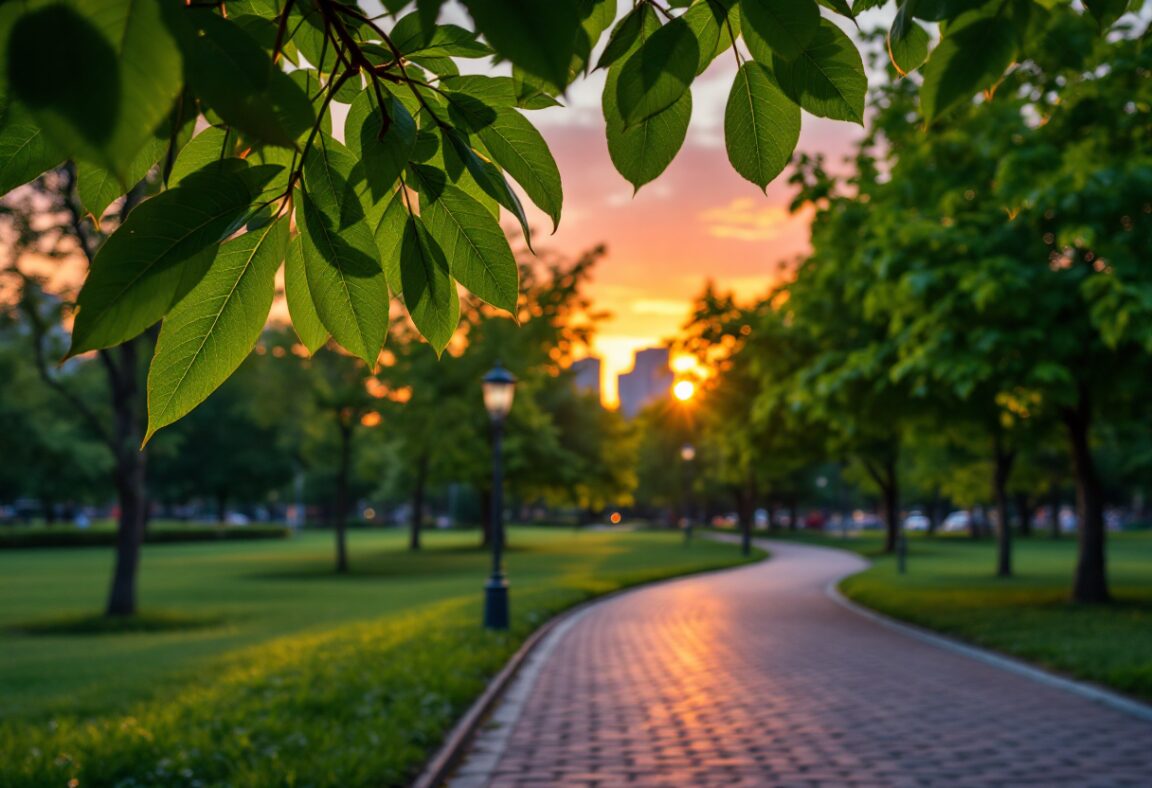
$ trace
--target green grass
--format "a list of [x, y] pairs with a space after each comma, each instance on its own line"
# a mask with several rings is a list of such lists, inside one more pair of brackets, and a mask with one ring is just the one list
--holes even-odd
[[197, 628], [154, 627], [115, 633], [87, 624], [103, 598], [111, 565], [110, 550], [21, 550], [0, 555], [0, 786], [84, 784], [242, 785], [297, 784], [404, 784], [530, 631], [556, 612], [593, 595], [652, 579], [740, 563], [736, 548], [700, 540], [685, 550], [677, 534], [581, 532], [527, 528], [513, 530], [508, 565], [512, 588], [513, 630], [507, 634], [484, 632], [479, 623], [488, 556], [475, 549], [476, 533], [428, 533], [426, 552], [408, 554], [400, 532], [355, 531], [350, 534], [351, 575], [333, 576], [331, 534], [308, 534], [290, 541], [145, 547], [139, 591], [148, 622], [206, 622]]
[[872, 568], [844, 580], [839, 587], [851, 599], [886, 614], [1036, 663], [1052, 670], [1105, 685], [1146, 700], [1152, 700], [1152, 533], [1109, 534], [1108, 570], [1116, 603], [1109, 606], [1080, 606], [1068, 602], [1076, 556], [1075, 540], [1068, 538], [1056, 541], [1043, 537], [1015, 540], [1015, 578], [995, 578], [995, 546], [991, 540], [974, 542], [966, 538], [910, 538], [907, 574], [898, 574], [894, 557], [880, 556], [881, 536], [870, 534], [844, 541], [837, 536], [798, 536], [797, 541], [852, 549], [874, 560]]

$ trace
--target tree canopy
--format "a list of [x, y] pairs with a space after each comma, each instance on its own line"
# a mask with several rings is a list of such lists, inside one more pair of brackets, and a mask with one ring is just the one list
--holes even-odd
[[[724, 114], [727, 155], [737, 172], [762, 188], [782, 172], [796, 145], [803, 114], [863, 124], [867, 79], [860, 51], [848, 34], [857, 14], [885, 4], [874, 0], [640, 0], [618, 21], [616, 0], [464, 1], [467, 15], [450, 23], [440, 0], [384, 0], [381, 16], [342, 0], [231, 0], [179, 3], [156, 0], [19, 0], [0, 7], [0, 194], [68, 160], [75, 162], [75, 192], [94, 226], [123, 194], [150, 195], [103, 242], [77, 300], [70, 355], [118, 345], [163, 320], [150, 373], [148, 436], [190, 411], [234, 371], [256, 342], [272, 303], [277, 272], [283, 265], [289, 310], [301, 343], [313, 351], [329, 338], [373, 366], [388, 333], [390, 299], [400, 298], [417, 329], [439, 354], [447, 345], [461, 316], [457, 284], [500, 309], [516, 309], [519, 272], [498, 218], [507, 213], [532, 240], [521, 194], [558, 224], [562, 211], [562, 180], [547, 144], [523, 112], [558, 105], [570, 83], [594, 68], [608, 70], [603, 100], [609, 149], [620, 173], [638, 188], [658, 176], [681, 148], [692, 109], [690, 86], [712, 61], [730, 50], [738, 66]], [[901, 0], [885, 44], [900, 74], [920, 70], [918, 114], [933, 126], [977, 93], [991, 94], [1028, 49], [1042, 45], [1060, 4], [1048, 0]], [[1130, 5], [1126, 0], [1086, 2], [1095, 36], [1109, 29]], [[492, 59], [507, 65], [488, 74], [461, 74], [459, 59]]]

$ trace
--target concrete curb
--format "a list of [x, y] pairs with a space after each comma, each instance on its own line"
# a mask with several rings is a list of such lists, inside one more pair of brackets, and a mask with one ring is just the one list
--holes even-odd
[[[443, 784], [458, 765], [462, 756], [491, 712], [527, 661], [546, 639], [555, 633], [557, 641], [585, 614], [594, 607], [630, 593], [669, 583], [746, 568], [768, 559], [770, 555], [753, 562], [665, 578], [620, 589], [582, 602], [556, 615], [543, 624], [530, 635], [490, 683], [482, 694], [449, 732], [443, 743], [413, 782], [411, 788], [434, 788]], [[524, 701], [523, 697], [505, 723], [516, 721]]]
[[1145, 721], [1152, 722], [1152, 706], [1089, 683], [1063, 677], [1015, 658], [968, 644], [954, 638], [903, 622], [856, 603], [846, 597], [838, 588], [839, 583], [851, 575], [829, 581], [824, 591], [832, 601], [849, 610], [880, 625], [915, 639], [1027, 678], [1042, 684], [1059, 689], [1107, 706]]

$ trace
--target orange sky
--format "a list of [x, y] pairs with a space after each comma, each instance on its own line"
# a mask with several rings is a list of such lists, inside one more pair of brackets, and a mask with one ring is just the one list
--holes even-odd
[[[613, 318], [603, 324], [594, 352], [604, 358], [604, 398], [610, 405], [616, 402], [616, 374], [630, 369], [633, 351], [675, 334], [688, 316], [692, 300], [708, 278], [748, 299], [763, 293], [779, 274], [781, 261], [793, 261], [808, 248], [808, 215], [789, 216], [787, 206], [792, 194], [785, 172], [764, 193], [731, 170], [723, 145], [722, 126], [723, 110], [735, 68], [730, 56], [720, 60], [695, 82], [693, 119], [684, 148], [665, 174], [632, 197], [632, 186], [615, 171], [608, 154], [599, 102], [604, 76], [594, 75], [571, 88], [566, 107], [530, 113], [550, 144], [564, 182], [564, 213], [555, 236], [537, 236], [536, 247], [549, 247], [573, 256], [601, 242], [609, 251], [598, 267], [591, 292], [598, 307], [613, 312]], [[804, 116], [799, 150], [840, 159], [860, 133], [859, 127]], [[541, 216], [532, 225], [546, 231], [549, 223]]]

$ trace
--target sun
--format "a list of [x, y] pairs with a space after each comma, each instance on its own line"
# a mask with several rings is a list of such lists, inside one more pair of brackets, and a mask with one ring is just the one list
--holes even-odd
[[696, 384], [690, 380], [679, 380], [673, 387], [673, 395], [682, 402], [690, 400], [696, 394]]

